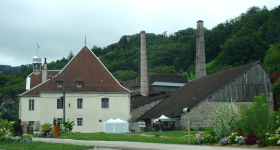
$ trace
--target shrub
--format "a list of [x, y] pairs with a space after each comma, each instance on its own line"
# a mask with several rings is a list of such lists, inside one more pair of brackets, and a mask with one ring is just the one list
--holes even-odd
[[245, 142], [247, 145], [251, 145], [256, 144], [256, 143], [258, 140], [257, 136], [252, 133], [249, 133], [246, 138], [245, 141]]
[[211, 130], [213, 129], [209, 127], [205, 127], [204, 130]]
[[233, 133], [228, 137], [229, 139], [229, 143], [233, 144], [238, 142], [235, 140], [237, 139], [238, 135], [237, 133]]
[[199, 127], [198, 130], [200, 131], [205, 129], [203, 127]]
[[279, 135], [280, 131], [280, 126], [279, 128], [275, 130], [275, 132], [276, 134], [271, 135], [268, 139], [268, 141], [271, 146], [275, 146], [280, 144], [280, 133]]
[[231, 102], [229, 104], [228, 100], [226, 104], [219, 105], [221, 106], [215, 110], [214, 109], [212, 110], [213, 114], [213, 118], [214, 130], [216, 132], [218, 140], [219, 139], [229, 136], [232, 133], [236, 131], [236, 128], [238, 124], [238, 120], [239, 116], [237, 112], [237, 108], [234, 101], [231, 98]]
[[228, 144], [229, 142], [230, 144], [230, 139], [227, 137], [222, 138], [219, 142], [219, 144], [223, 146]]
[[204, 143], [215, 143], [216, 141], [216, 139], [214, 138], [215, 137], [210, 134], [204, 134], [202, 137]]
[[60, 129], [61, 129], [61, 133], [71, 134], [72, 132], [73, 126], [74, 124], [75, 126], [74, 121], [72, 121], [70, 122], [68, 118], [68, 121], [64, 122], [62, 122]]
[[245, 141], [246, 137], [242, 137], [242, 138], [238, 140], [238, 144], [240, 145], [245, 144]]
[[51, 130], [52, 128], [52, 124], [48, 123], [45, 123], [42, 125], [41, 126], [40, 132], [44, 132], [48, 130]]
[[51, 130], [47, 130], [43, 133], [43, 137], [46, 137]]
[[268, 146], [269, 144], [268, 135], [263, 135], [260, 137], [258, 137], [258, 146], [261, 147]]
[[23, 138], [29, 138], [31, 141], [33, 138], [33, 136], [28, 134], [24, 134], [20, 137]]
[[254, 99], [254, 104], [248, 110], [248, 107], [244, 104], [241, 105], [240, 108], [242, 115], [241, 119], [239, 120], [239, 124], [245, 135], [250, 134], [248, 133], [253, 133], [259, 136], [260, 137], [265, 136], [266, 132], [270, 134], [275, 132], [274, 131], [279, 127], [279, 118], [277, 121], [278, 112], [273, 112], [270, 116], [269, 108], [266, 101], [266, 97], [263, 93], [259, 96], [255, 96]]
[[23, 129], [21, 125], [21, 120], [20, 119], [16, 119], [13, 125], [13, 135], [16, 136], [21, 136], [23, 133]]
[[1, 119], [0, 120], [0, 141], [4, 141], [9, 139], [13, 139], [13, 135], [12, 133], [13, 127], [13, 123], [10, 121], [5, 120]]

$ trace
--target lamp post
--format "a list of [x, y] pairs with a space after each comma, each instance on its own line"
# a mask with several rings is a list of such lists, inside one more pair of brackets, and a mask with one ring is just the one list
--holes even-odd
[[190, 113], [190, 108], [185, 108], [184, 107], [183, 112], [187, 112], [188, 114], [188, 131], [189, 143], [190, 145], [190, 116], [189, 111]]

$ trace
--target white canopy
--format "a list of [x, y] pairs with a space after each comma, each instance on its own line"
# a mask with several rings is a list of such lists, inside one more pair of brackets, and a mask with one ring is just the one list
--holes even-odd
[[157, 119], [169, 119], [165, 116], [163, 115], [159, 118]]
[[129, 128], [128, 122], [122, 120], [118, 118], [115, 120], [113, 120], [112, 118], [110, 119], [104, 123], [104, 132], [107, 133], [125, 133], [129, 131], [129, 130], [128, 126]]

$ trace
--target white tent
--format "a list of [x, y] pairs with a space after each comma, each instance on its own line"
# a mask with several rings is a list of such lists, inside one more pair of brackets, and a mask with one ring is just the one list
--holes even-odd
[[125, 133], [129, 131], [129, 127], [128, 122], [122, 120], [118, 118], [115, 120], [115, 133]]
[[128, 122], [122, 120], [118, 118], [116, 120], [110, 119], [104, 123], [104, 132], [107, 133], [125, 133], [129, 131], [129, 127]]
[[115, 123], [114, 125], [114, 121], [112, 118], [110, 119], [104, 123], [104, 132], [107, 133], [114, 133]]
[[157, 119], [153, 119], [153, 121], [154, 123], [158, 121], [160, 120], [158, 119], [170, 119], [163, 115]]

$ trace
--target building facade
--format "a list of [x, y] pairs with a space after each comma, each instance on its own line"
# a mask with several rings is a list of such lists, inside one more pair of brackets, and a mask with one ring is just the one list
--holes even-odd
[[[19, 98], [19, 118], [24, 122], [35, 122], [40, 121], [41, 124], [46, 123], [53, 123], [53, 118], [55, 117], [62, 121], [64, 102], [61, 98], [63, 94], [63, 86], [65, 86], [65, 121], [74, 121], [73, 132], [81, 132], [85, 133], [96, 132], [103, 132], [103, 123], [111, 118], [115, 119], [119, 118], [123, 120], [128, 120], [130, 113], [130, 91], [124, 87], [118, 82], [101, 62], [87, 46], [84, 46], [72, 60], [58, 73], [58, 75], [47, 77], [47, 80], [35, 86], [29, 90], [21, 94]], [[64, 72], [64, 81], [62, 77]], [[32, 74], [31, 77], [31, 84], [32, 82]]]

